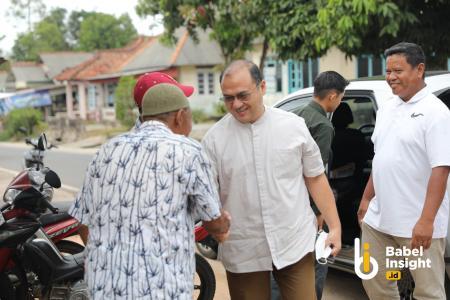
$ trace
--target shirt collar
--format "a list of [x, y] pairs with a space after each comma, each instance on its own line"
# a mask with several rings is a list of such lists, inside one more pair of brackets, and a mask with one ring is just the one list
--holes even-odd
[[431, 92], [427, 86], [425, 86], [414, 95], [409, 101], [405, 102], [398, 96], [396, 96], [396, 97], [398, 104], [410, 104], [415, 103], [423, 99], [431, 93]]
[[169, 133], [173, 133], [172, 132], [168, 126], [164, 123], [160, 121], [154, 120], [151, 120], [141, 123], [137, 130], [153, 130], [151, 131], [159, 130], [164, 131]]
[[309, 106], [313, 109], [315, 110], [324, 116], [327, 117], [327, 113], [326, 112], [320, 104], [313, 100], [307, 105]]

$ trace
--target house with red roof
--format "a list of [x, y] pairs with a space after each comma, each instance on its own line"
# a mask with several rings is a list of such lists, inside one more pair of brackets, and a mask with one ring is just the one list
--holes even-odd
[[195, 43], [186, 30], [182, 29], [176, 32], [177, 44], [169, 46], [163, 43], [159, 36], [155, 37], [141, 36], [128, 45], [122, 48], [96, 51], [90, 58], [75, 66], [65, 69], [52, 79], [65, 85], [66, 93], [66, 102], [67, 114], [69, 118], [75, 118], [101, 120], [106, 119], [115, 120], [114, 95], [120, 77], [128, 75], [137, 77], [148, 72], [157, 71], [166, 73], [184, 84], [192, 85], [196, 88], [194, 94], [190, 97], [192, 108], [199, 108], [205, 111], [212, 111], [214, 103], [218, 101], [220, 93], [218, 65], [223, 64], [223, 60], [218, 45], [209, 39], [208, 33], [204, 32], [199, 34], [199, 43]]

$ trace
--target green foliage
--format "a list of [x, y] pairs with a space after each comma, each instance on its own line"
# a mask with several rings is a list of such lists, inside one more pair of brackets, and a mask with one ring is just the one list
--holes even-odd
[[[396, 39], [401, 27], [408, 27], [417, 22], [417, 16], [412, 13], [408, 10], [403, 9], [394, 2], [385, 0], [355, 0], [351, 1], [333, 0], [328, 0], [319, 8], [318, 15], [318, 26], [322, 34], [315, 40], [316, 48], [322, 50], [327, 49], [332, 46], [336, 46], [349, 55], [368, 53], [375, 54], [381, 53], [387, 46], [385, 45], [381, 46], [377, 41]], [[376, 34], [372, 33], [370, 40], [368, 34], [376, 27]], [[367, 46], [378, 44], [374, 47]]]
[[26, 129], [29, 135], [33, 135], [36, 131], [43, 128], [43, 124], [42, 122], [43, 116], [40, 110], [35, 109], [31, 108], [23, 108], [19, 109], [14, 109], [5, 117], [3, 126], [5, 130], [2, 135], [2, 139], [9, 139], [15, 136], [20, 136], [22, 135], [18, 129], [22, 127]]
[[69, 47], [65, 39], [65, 31], [64, 26], [62, 26], [66, 11], [63, 9], [54, 9], [48, 16], [36, 24], [35, 29], [31, 32], [19, 34], [12, 49], [13, 56], [16, 60], [25, 61], [39, 61], [39, 53], [49, 51], [54, 51], [67, 50]]
[[2, 63], [0, 61], [0, 71], [5, 71], [9, 72], [11, 69], [11, 65], [10, 61], [7, 60]]
[[194, 123], [201, 123], [205, 122], [209, 120], [209, 116], [203, 111], [205, 110], [197, 109], [193, 109], [192, 112], [192, 118]]
[[[219, 43], [226, 63], [234, 59], [243, 57], [245, 51], [252, 48], [252, 44], [257, 38], [270, 45], [271, 51], [283, 60], [292, 59], [302, 60], [323, 55], [332, 47], [336, 46], [348, 56], [363, 54], [378, 54], [388, 47], [403, 40], [415, 42], [423, 46], [427, 56], [441, 64], [450, 56], [450, 34], [450, 22], [446, 22], [450, 8], [450, 1], [438, 0], [434, 1], [412, 0], [329, 0], [304, 1], [282, 0], [277, 1], [255, 0], [232, 1], [226, 0], [212, 1], [208, 0], [139, 0], [136, 10], [139, 16], [162, 14], [167, 39], [174, 42], [173, 32], [180, 27], [186, 27], [194, 38], [198, 29], [211, 29], [211, 36]], [[264, 50], [261, 58], [265, 57]]]
[[115, 105], [116, 119], [120, 121], [123, 126], [130, 127], [134, 125], [137, 116], [133, 111], [135, 104], [133, 98], [133, 93], [134, 87], [136, 83], [136, 79], [131, 76], [124, 76], [120, 78], [117, 88], [115, 92]]
[[79, 37], [79, 49], [86, 51], [91, 51], [97, 49], [105, 49], [116, 48], [124, 46], [134, 39], [137, 35], [137, 33], [128, 14], [124, 14], [117, 18], [111, 15], [100, 13], [96, 13], [87, 16], [82, 22], [80, 26]]
[[217, 41], [221, 49], [222, 54], [226, 64], [234, 59], [243, 58], [246, 51], [251, 49], [253, 39], [258, 36], [256, 25], [261, 16], [257, 14], [250, 14], [250, 6], [246, 4], [252, 1], [240, 1], [218, 0], [214, 1], [206, 0], [188, 0], [184, 1], [158, 0], [139, 0], [136, 10], [139, 16], [154, 15], [161, 14], [163, 17], [163, 22], [165, 29], [165, 40], [175, 42], [174, 31], [180, 27], [186, 27], [194, 40], [197, 40], [198, 30], [202, 30], [211, 29], [211, 37]]
[[218, 102], [214, 103], [214, 113], [215, 117], [222, 117], [228, 113], [227, 109], [226, 108], [224, 103], [220, 101], [221, 102]]
[[79, 11], [72, 11], [69, 17], [69, 19], [67, 25], [68, 37], [68, 41], [72, 46], [76, 47], [80, 38], [80, 30], [82, 21], [88, 17], [89, 16], [95, 14], [95, 12], [87, 12], [83, 10]]
[[12, 49], [14, 60], [39, 61], [39, 54], [43, 52], [58, 51], [74, 49], [89, 51], [122, 47], [132, 41], [138, 35], [129, 16], [125, 14], [117, 18], [115, 16], [101, 13], [80, 11], [73, 11], [67, 21], [66, 18], [67, 11], [62, 8], [53, 8], [45, 17], [35, 24], [33, 30], [19, 34]]

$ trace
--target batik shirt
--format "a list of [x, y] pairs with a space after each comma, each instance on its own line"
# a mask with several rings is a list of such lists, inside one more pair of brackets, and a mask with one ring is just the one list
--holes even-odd
[[201, 147], [197, 142], [182, 136], [173, 134], [164, 124], [156, 121], [150, 121], [142, 124], [134, 130], [112, 139], [102, 147], [88, 167], [84, 184], [69, 213], [89, 228], [85, 275], [91, 299], [192, 299], [193, 280], [195, 268], [194, 249], [194, 219], [211, 220], [220, 216], [218, 196], [211, 180], [209, 163]]

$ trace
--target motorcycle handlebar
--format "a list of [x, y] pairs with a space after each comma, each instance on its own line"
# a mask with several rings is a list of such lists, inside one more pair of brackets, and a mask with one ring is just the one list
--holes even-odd
[[50, 202], [45, 199], [42, 199], [43, 202], [45, 207], [49, 209], [52, 213], [56, 214], [59, 213], [59, 209], [53, 206]]

